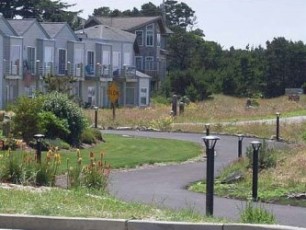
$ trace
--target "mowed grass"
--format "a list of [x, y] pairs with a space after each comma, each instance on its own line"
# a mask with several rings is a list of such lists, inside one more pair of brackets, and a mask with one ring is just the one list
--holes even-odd
[[1, 198], [0, 201], [0, 213], [12, 214], [35, 215], [55, 216], [78, 217], [91, 217], [104, 218], [127, 219], [159, 220], [168, 221], [210, 222], [224, 222], [225, 220], [214, 218], [208, 218], [202, 215], [195, 213], [192, 209], [186, 210], [176, 211], [165, 209], [161, 209], [156, 206], [150, 205], [144, 205], [136, 203], [127, 203], [114, 198], [106, 194], [98, 193], [100, 192], [85, 189], [69, 190], [54, 188], [46, 190], [40, 190], [21, 188], [23, 189], [0, 189]]

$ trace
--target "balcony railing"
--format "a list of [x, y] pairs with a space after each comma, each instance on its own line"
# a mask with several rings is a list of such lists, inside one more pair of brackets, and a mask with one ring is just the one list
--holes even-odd
[[20, 63], [17, 59], [17, 61], [8, 61], [4, 59], [3, 64], [3, 72], [5, 76], [12, 76], [17, 77], [21, 75], [20, 70]]
[[127, 79], [125, 80], [132, 79], [136, 79], [136, 68], [133, 66], [124, 66], [124, 68], [120, 69], [115, 69], [113, 72], [113, 73], [114, 78], [123, 79]]

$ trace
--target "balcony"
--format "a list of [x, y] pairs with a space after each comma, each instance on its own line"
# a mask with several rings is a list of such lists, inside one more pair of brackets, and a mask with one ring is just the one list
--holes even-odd
[[3, 65], [3, 71], [5, 78], [10, 79], [21, 79], [22, 75], [20, 71], [20, 61], [18, 59], [14, 61], [8, 61], [5, 59], [4, 58]]
[[136, 79], [136, 68], [133, 66], [124, 66], [124, 68], [120, 69], [115, 69], [113, 72], [114, 79], [118, 81], [135, 81]]

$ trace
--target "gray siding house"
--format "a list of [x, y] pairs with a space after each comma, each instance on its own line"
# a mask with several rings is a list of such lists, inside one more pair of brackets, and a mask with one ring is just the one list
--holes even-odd
[[22, 50], [22, 65], [21, 78], [18, 85], [18, 94], [27, 96], [31, 97], [34, 96], [34, 92], [38, 89], [42, 90], [42, 83], [40, 78], [43, 72], [42, 69], [44, 65], [45, 61], [45, 57], [44, 53], [46, 49], [44, 48], [48, 46], [50, 47], [54, 47], [54, 42], [49, 36], [40, 24], [36, 19], [18, 19], [16, 20], [8, 20], [9, 23], [16, 32], [18, 36], [22, 37], [23, 41]]
[[155, 16], [153, 17], [90, 17], [84, 25], [85, 28], [89, 28], [93, 26], [100, 25], [105, 25], [113, 27], [135, 34], [137, 42], [138, 50], [134, 60], [136, 69], [137, 70], [148, 75], [152, 77], [151, 80], [151, 85], [152, 89], [159, 89], [161, 81], [165, 80], [166, 73], [166, 69], [167, 65], [166, 58], [167, 53], [166, 48], [166, 37], [173, 32], [169, 29], [168, 29], [163, 20], [161, 16]]
[[[119, 88], [120, 94], [118, 104], [124, 106], [147, 106], [150, 100], [139, 100], [140, 92], [141, 92], [140, 85], [144, 86], [149, 85], [150, 79], [147, 75], [139, 75], [135, 68], [134, 57], [134, 47], [136, 35], [113, 27], [102, 25], [96, 25], [96, 26], [85, 28], [76, 32], [77, 36], [86, 44], [86, 62], [85, 71], [86, 83], [88, 98], [88, 102], [94, 102], [99, 106], [109, 106], [110, 104], [107, 95], [107, 89], [111, 81], [115, 81]], [[147, 86], [146, 92], [142, 89], [142, 96], [148, 98], [149, 96], [149, 86]], [[97, 95], [99, 98], [92, 97], [92, 95]], [[90, 92], [95, 92], [91, 94]]]

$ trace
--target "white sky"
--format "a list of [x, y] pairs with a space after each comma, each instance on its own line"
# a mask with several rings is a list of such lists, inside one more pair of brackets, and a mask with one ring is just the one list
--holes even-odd
[[[265, 46], [267, 40], [272, 41], [274, 37], [284, 37], [288, 40], [297, 41], [301, 40], [306, 44], [306, 0], [184, 0], [185, 3], [194, 10], [197, 17], [197, 27], [203, 30], [207, 40], [215, 41], [225, 48], [232, 46], [236, 48], [245, 48], [247, 44], [257, 47], [259, 45]], [[92, 14], [94, 9], [104, 6], [108, 7], [112, 10], [116, 9], [123, 10], [131, 9], [134, 7], [140, 9], [143, 4], [150, 2], [156, 5], [160, 5], [163, 0], [61, 0], [70, 4], [76, 3], [75, 7], [68, 10], [83, 10], [82, 17], [87, 18], [87, 16]]]

